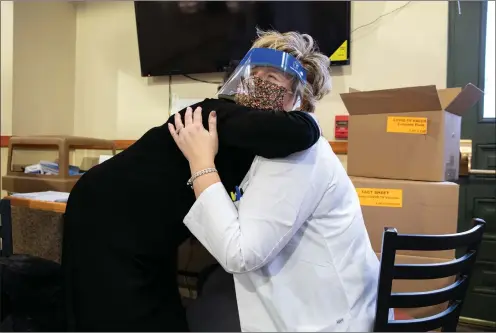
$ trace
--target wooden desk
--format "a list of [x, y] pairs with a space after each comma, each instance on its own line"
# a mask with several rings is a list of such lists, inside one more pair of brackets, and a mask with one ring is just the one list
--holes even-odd
[[[34, 255], [58, 262], [60, 263], [63, 220], [62, 214], [66, 211], [66, 204], [62, 203], [48, 202], [8, 196], [3, 199], [10, 200], [11, 205], [12, 223], [13, 247], [14, 253], [21, 253]], [[215, 263], [215, 259], [197, 242], [186, 241], [179, 247], [178, 256], [178, 269], [195, 273], [197, 273], [207, 266]]]
[[62, 245], [63, 216], [66, 208], [66, 203], [48, 202], [8, 196], [3, 199], [10, 201], [11, 211], [12, 237], [13, 253], [33, 255], [57, 262], [60, 262]]
[[64, 213], [66, 208], [66, 203], [61, 203], [41, 201], [22, 198], [12, 197], [13, 196], [8, 196], [3, 199], [10, 200], [12, 206], [25, 207], [36, 210], [50, 211], [60, 213]]

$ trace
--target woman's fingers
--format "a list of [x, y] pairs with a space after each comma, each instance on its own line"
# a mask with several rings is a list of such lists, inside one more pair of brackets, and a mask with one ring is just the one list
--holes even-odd
[[217, 137], [217, 120], [216, 113], [215, 111], [211, 111], [209, 115], [208, 124], [209, 122], [209, 127], [208, 129], [210, 134], [213, 136]]
[[173, 125], [169, 123], [168, 125], [168, 129], [169, 129], [171, 135], [176, 143], [177, 144], [178, 142], [178, 138], [179, 140], [178, 134], [174, 126], [175, 125]]
[[194, 112], [193, 121], [195, 124], [199, 124], [202, 125], [202, 109], [201, 107], [197, 107]]
[[193, 123], [192, 113], [192, 108], [190, 107], [189, 106], [186, 110], [185, 117], [185, 123], [184, 121], [185, 128]]
[[181, 117], [179, 113], [176, 113], [174, 118], [175, 126], [175, 130], [178, 131], [179, 131], [184, 128]]

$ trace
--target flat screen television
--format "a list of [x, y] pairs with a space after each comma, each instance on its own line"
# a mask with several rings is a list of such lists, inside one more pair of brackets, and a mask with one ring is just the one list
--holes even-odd
[[256, 27], [266, 30], [273, 29], [283, 32], [288, 31], [296, 31], [309, 34], [316, 40], [321, 51], [330, 57], [332, 66], [350, 64], [350, 21], [351, 1], [259, 1], [135, 1], [135, 10], [141, 70], [142, 76], [157, 76], [183, 74], [222, 72], [231, 61], [238, 61], [242, 59], [256, 37]]

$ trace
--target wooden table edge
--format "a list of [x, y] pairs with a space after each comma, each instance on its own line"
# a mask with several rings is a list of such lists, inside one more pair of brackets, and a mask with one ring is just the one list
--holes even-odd
[[37, 210], [51, 211], [60, 213], [64, 213], [66, 209], [66, 203], [52, 202], [42, 201], [16, 197], [10, 196], [2, 198], [11, 202], [11, 206], [24, 207]]

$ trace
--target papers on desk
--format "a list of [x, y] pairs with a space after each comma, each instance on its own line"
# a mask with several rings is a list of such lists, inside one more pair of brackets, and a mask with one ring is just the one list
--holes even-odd
[[99, 155], [99, 161], [98, 163], [100, 164], [113, 157], [115, 155]]
[[27, 199], [50, 202], [60, 202], [64, 203], [68, 201], [69, 193], [65, 192], [49, 191], [45, 191], [43, 192], [21, 193], [16, 193], [11, 196], [14, 197]]
[[[34, 174], [55, 175], [59, 175], [59, 166], [57, 163], [48, 161], [41, 161], [37, 164], [31, 165], [25, 167], [24, 172], [27, 173]], [[79, 167], [75, 166], [69, 165], [69, 174], [70, 176], [83, 174], [80, 171]]]

